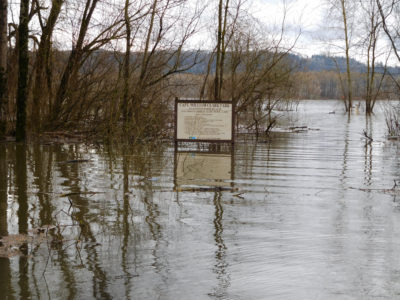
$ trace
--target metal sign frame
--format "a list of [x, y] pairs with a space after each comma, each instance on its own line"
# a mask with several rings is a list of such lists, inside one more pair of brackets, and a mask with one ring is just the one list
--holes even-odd
[[[195, 142], [200, 143], [198, 142], [219, 143], [230, 143], [234, 144], [235, 136], [235, 129], [234, 131], [235, 125], [235, 107], [233, 102], [231, 101], [220, 101], [198, 100], [181, 100], [175, 99], [175, 103], [174, 132], [174, 137], [175, 143], [180, 142]], [[177, 137], [177, 133], [178, 111], [178, 105], [179, 103], [183, 103], [187, 104], [191, 103], [210, 104], [228, 104], [232, 105], [232, 118], [231, 116], [232, 122], [231, 128], [232, 130], [231, 135], [231, 139], [227, 140], [223, 140], [201, 139], [178, 139]]]

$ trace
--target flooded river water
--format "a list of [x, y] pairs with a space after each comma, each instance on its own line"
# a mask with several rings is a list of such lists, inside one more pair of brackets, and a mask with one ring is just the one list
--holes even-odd
[[[375, 115], [368, 119], [362, 114], [343, 115], [342, 103], [334, 101], [306, 101], [299, 104], [297, 111], [285, 113], [289, 126], [307, 126], [312, 129], [304, 132], [275, 132], [270, 140], [255, 141], [249, 137], [239, 137], [232, 154], [210, 159], [196, 179], [196, 172], [184, 175], [172, 143], [152, 148], [143, 146], [130, 149], [60, 144], [17, 145], [13, 143], [0, 144], [0, 236], [28, 235], [30, 240], [0, 258], [0, 299], [67, 299], [380, 299], [400, 299], [400, 188], [392, 189], [395, 180], [400, 179], [399, 142], [387, 140], [384, 116], [378, 107]], [[370, 144], [363, 139], [363, 129], [374, 139]], [[186, 158], [201, 157], [200, 153], [191, 153]]]

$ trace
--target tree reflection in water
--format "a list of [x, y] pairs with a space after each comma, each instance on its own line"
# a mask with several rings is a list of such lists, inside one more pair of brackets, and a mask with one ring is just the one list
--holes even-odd
[[[8, 204], [7, 192], [8, 186], [8, 173], [7, 166], [8, 162], [7, 157], [7, 151], [6, 147], [0, 147], [0, 212], [0, 237], [7, 236], [8, 234], [8, 222], [7, 218]], [[0, 257], [0, 292], [8, 299], [14, 299], [14, 291], [11, 284], [11, 278], [10, 259], [7, 257]]]
[[221, 198], [221, 191], [216, 191], [214, 195], [213, 202], [215, 209], [215, 217], [213, 221], [215, 230], [214, 234], [215, 244], [217, 248], [215, 252], [215, 260], [214, 271], [217, 275], [218, 285], [215, 289], [212, 295], [218, 298], [224, 297], [227, 293], [227, 289], [230, 285], [230, 275], [227, 269], [228, 268], [228, 264], [226, 260], [226, 254], [227, 248], [224, 242], [223, 235], [224, 230], [223, 223], [223, 214], [224, 210]]

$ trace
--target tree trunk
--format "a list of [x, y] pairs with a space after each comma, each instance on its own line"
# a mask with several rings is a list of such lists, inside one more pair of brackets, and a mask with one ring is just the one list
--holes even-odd
[[341, 0], [342, 14], [344, 27], [345, 41], [346, 66], [347, 80], [347, 89], [348, 87], [347, 96], [347, 102], [346, 109], [349, 113], [350, 112], [352, 107], [352, 84], [351, 79], [349, 49], [350, 48], [349, 43], [348, 33], [347, 18], [346, 12], [345, 3], [346, 0]]
[[67, 94], [71, 84], [71, 80], [76, 78], [77, 73], [79, 69], [81, 60], [84, 53], [83, 49], [84, 39], [88, 30], [92, 15], [99, 0], [87, 0], [80, 27], [78, 38], [76, 44], [71, 51], [67, 64], [66, 68], [65, 68], [57, 91], [54, 105], [53, 105], [51, 121], [53, 124], [62, 121], [62, 108], [65, 101], [67, 97]]
[[26, 105], [28, 93], [28, 66], [29, 62], [28, 51], [28, 34], [29, 0], [21, 0], [20, 7], [20, 23], [18, 29], [18, 35], [19, 39], [18, 44], [18, 52], [19, 56], [18, 65], [18, 79], [17, 104], [16, 136], [16, 141], [24, 141], [26, 137]]
[[7, 0], [0, 0], [0, 139], [4, 138], [6, 131], [6, 108], [8, 100], [7, 85], [7, 33]]
[[[132, 103], [133, 114], [129, 114], [133, 116], [133, 121], [135, 133], [135, 138], [140, 135], [141, 127], [143, 127], [139, 119], [141, 114], [141, 108], [143, 99], [143, 95], [145, 87], [146, 78], [148, 75], [150, 65], [151, 57], [154, 53], [154, 45], [152, 51], [150, 48], [150, 44], [152, 37], [155, 19], [157, 14], [157, 10], [158, 0], [153, 0], [151, 11], [150, 21], [146, 36], [145, 47], [143, 51], [143, 57], [140, 68], [140, 73], [139, 78], [136, 84], [135, 89], [133, 96]], [[160, 35], [155, 38], [160, 40]], [[163, 28], [161, 26], [160, 30]]]
[[224, 11], [224, 15], [222, 31], [221, 38], [221, 55], [219, 63], [219, 82], [218, 87], [219, 89], [218, 94], [219, 96], [219, 100], [222, 100], [222, 92], [223, 82], [224, 68], [224, 64], [226, 51], [225, 36], [226, 36], [227, 20], [228, 14], [229, 0], [226, 0]]
[[205, 89], [208, 82], [208, 78], [210, 74], [212, 63], [214, 59], [215, 53], [215, 51], [213, 51], [210, 55], [209, 60], [207, 66], [207, 70], [205, 75], [204, 78], [200, 91], [200, 100], [202, 100], [204, 99]]
[[373, 79], [371, 72], [371, 63], [370, 58], [372, 43], [372, 38], [370, 35], [369, 44], [367, 50], [367, 72], [366, 77], [367, 75], [366, 90], [366, 95], [365, 99], [366, 103], [366, 113], [367, 115], [371, 114], [372, 110], [371, 109], [372, 91]]
[[129, 0], [125, 1], [124, 15], [126, 31], [126, 50], [124, 59], [123, 70], [124, 83], [123, 100], [122, 106], [123, 120], [123, 129], [126, 130], [127, 128], [128, 114], [129, 96], [130, 92], [129, 87], [129, 79], [130, 71], [129, 73], [130, 65], [130, 61], [131, 39], [131, 26], [129, 16]]
[[214, 90], [214, 96], [215, 100], [220, 100], [220, 88], [219, 86], [220, 82], [219, 75], [220, 77], [220, 72], [219, 67], [220, 69], [221, 51], [222, 30], [222, 14], [223, 0], [219, 0], [218, 13], [218, 26], [217, 37], [216, 58], [216, 67], [215, 71]]
[[[43, 104], [42, 99], [44, 95], [44, 76], [48, 66], [50, 58], [51, 48], [51, 37], [63, 3], [64, 3], [64, 0], [56, 0], [53, 1], [51, 10], [46, 24], [43, 29], [42, 33], [36, 58], [36, 65], [34, 81], [33, 96], [33, 100], [32, 115], [31, 119], [32, 127], [35, 131], [40, 131], [42, 118], [42, 112], [41, 108]], [[52, 93], [49, 90], [48, 93]], [[50, 88], [48, 84], [48, 88]]]

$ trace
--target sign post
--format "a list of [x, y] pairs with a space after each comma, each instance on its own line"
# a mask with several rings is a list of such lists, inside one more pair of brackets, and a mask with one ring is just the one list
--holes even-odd
[[[233, 189], [234, 169], [233, 149], [234, 139], [234, 104], [230, 101], [212, 101], [190, 100], [181, 100], [175, 99], [175, 138], [174, 173], [174, 184], [177, 189], [180, 186], [207, 186], [220, 189], [228, 187]], [[178, 151], [178, 142], [231, 143], [230, 152], [222, 152], [222, 147], [219, 145], [212, 150], [206, 151]]]

